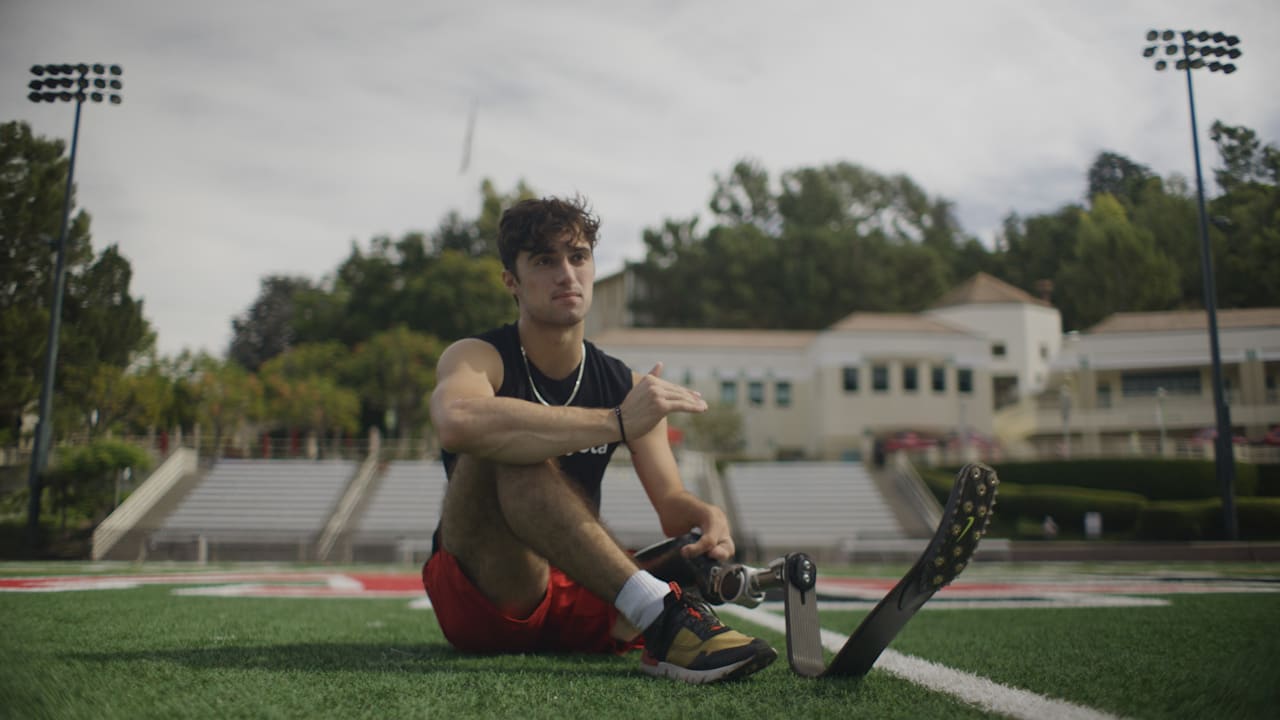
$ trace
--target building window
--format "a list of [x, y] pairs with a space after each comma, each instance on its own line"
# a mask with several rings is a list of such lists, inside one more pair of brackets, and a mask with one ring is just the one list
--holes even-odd
[[933, 392], [938, 393], [944, 393], [946, 390], [946, 369], [942, 366], [933, 366], [931, 369], [931, 383]]
[[992, 358], [1003, 358], [1007, 356], [1007, 351], [1005, 343], [1001, 342], [997, 342], [992, 344], [991, 348]]
[[852, 393], [858, 392], [859, 388], [859, 368], [854, 366], [843, 367], [843, 387], [845, 392]]
[[778, 381], [775, 385], [775, 402], [778, 407], [790, 407], [792, 400], [792, 387], [790, 381]]
[[761, 407], [764, 403], [764, 383], [760, 381], [752, 381], [748, 383], [748, 396], [749, 404], [754, 407]]
[[721, 382], [720, 391], [720, 402], [725, 405], [732, 406], [737, 404], [737, 381], [726, 380]]
[[905, 392], [915, 393], [918, 389], [918, 367], [914, 365], [907, 365], [903, 367], [903, 388]]
[[872, 369], [873, 377], [873, 390], [876, 392], [888, 392], [889, 388], [889, 375], [888, 366], [884, 365], [873, 365]]
[[965, 394], [971, 394], [973, 391], [973, 370], [966, 368], [962, 368], [957, 371], [957, 383], [959, 392]]
[[1049, 345], [1042, 343], [1039, 347], [1040, 353], [1040, 357], [1046, 361], [1049, 357]]
[[1126, 372], [1121, 374], [1121, 393], [1123, 397], [1154, 397], [1160, 388], [1172, 395], [1190, 395], [1197, 396], [1201, 394], [1201, 375], [1199, 370], [1189, 370], [1154, 372]]
[[1106, 409], [1112, 406], [1111, 397], [1111, 386], [1108, 384], [1100, 384], [1096, 390], [1096, 404], [1098, 408]]

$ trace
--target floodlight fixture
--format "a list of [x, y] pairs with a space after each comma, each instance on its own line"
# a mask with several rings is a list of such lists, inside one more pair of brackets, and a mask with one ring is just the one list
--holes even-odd
[[[1220, 32], [1186, 30], [1181, 33], [1183, 39], [1182, 56], [1175, 64], [1176, 69], [1185, 71], [1191, 123], [1197, 192], [1203, 296], [1208, 320], [1216, 427], [1214, 446], [1215, 469], [1222, 497], [1225, 530], [1227, 539], [1236, 541], [1239, 537], [1234, 488], [1235, 473], [1230, 411], [1226, 402], [1216, 308], [1216, 296], [1211, 247], [1209, 241], [1203, 177], [1201, 162], [1192, 77], [1192, 71], [1207, 67], [1211, 72], [1234, 73], [1237, 68], [1233, 63], [1205, 62], [1206, 56], [1238, 58], [1243, 52], [1236, 47], [1240, 42], [1239, 37]], [[1166, 59], [1157, 59], [1153, 66], [1158, 72], [1168, 68]], [[1170, 44], [1166, 46], [1166, 56], [1178, 54], [1178, 46]], [[1143, 57], [1152, 58], [1155, 54], [1153, 46], [1143, 50]], [[1172, 30], [1167, 30], [1159, 35], [1166, 41], [1174, 34]], [[1157, 31], [1146, 32], [1148, 42], [1154, 42]], [[1192, 45], [1197, 40], [1201, 46]]]

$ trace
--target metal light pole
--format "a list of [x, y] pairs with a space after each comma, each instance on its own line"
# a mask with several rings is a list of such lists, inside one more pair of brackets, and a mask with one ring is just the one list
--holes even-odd
[[1060, 404], [1062, 423], [1062, 451], [1064, 459], [1070, 459], [1071, 455], [1070, 428], [1071, 390], [1068, 384], [1065, 380], [1059, 389]]
[[1159, 453], [1162, 458], [1166, 456], [1167, 441], [1165, 403], [1168, 394], [1165, 388], [1162, 386], [1157, 388], [1157, 408], [1156, 413], [1159, 430]]
[[77, 65], [63, 64], [36, 65], [31, 68], [32, 79], [29, 83], [28, 99], [33, 102], [75, 102], [75, 112], [60, 231], [56, 246], [56, 259], [44, 374], [39, 409], [39, 419], [35, 435], [29, 475], [28, 540], [32, 553], [39, 543], [39, 522], [42, 488], [42, 474], [45, 468], [52, 437], [52, 401], [65, 280], [65, 261], [81, 111], [84, 101], [121, 103], [122, 71], [120, 65], [82, 64]]
[[1190, 112], [1196, 176], [1202, 263], [1202, 283], [1207, 314], [1212, 364], [1212, 378], [1217, 432], [1214, 444], [1216, 472], [1222, 496], [1226, 537], [1230, 540], [1238, 540], [1238, 527], [1234, 496], [1235, 473], [1230, 415], [1225, 396], [1215, 303], [1216, 296], [1211, 249], [1208, 237], [1203, 178], [1202, 174], [1192, 78], [1192, 70], [1207, 68], [1212, 72], [1234, 73], [1237, 68], [1233, 62], [1205, 61], [1210, 57], [1237, 60], [1242, 54], [1239, 37], [1219, 32], [1185, 30], [1180, 33], [1170, 30], [1149, 30], [1145, 37], [1150, 44], [1143, 50], [1144, 58], [1158, 57], [1154, 68], [1160, 72], [1168, 68], [1168, 58], [1181, 55], [1175, 64], [1175, 69], [1185, 71]]

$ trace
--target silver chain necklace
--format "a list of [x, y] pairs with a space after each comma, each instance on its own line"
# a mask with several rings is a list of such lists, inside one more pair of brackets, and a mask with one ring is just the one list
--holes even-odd
[[[527, 377], [534, 395], [539, 402], [545, 406], [551, 406], [543, 397], [539, 391], [531, 373], [531, 368], [525, 350], [521, 344], [520, 348], [526, 371]], [[574, 384], [573, 389], [569, 397], [562, 405], [566, 406], [570, 405], [575, 398], [580, 388], [585, 368], [585, 341], [582, 346], [582, 360], [579, 366], [577, 377]]]

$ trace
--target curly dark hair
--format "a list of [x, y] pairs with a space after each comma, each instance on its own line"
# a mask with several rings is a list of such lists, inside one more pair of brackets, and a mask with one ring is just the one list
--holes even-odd
[[579, 195], [569, 199], [550, 197], [522, 200], [503, 212], [499, 224], [497, 243], [502, 264], [508, 271], [515, 273], [516, 257], [520, 251], [537, 252], [547, 250], [551, 244], [567, 234], [582, 236], [594, 251], [601, 221], [592, 212], [586, 199]]

